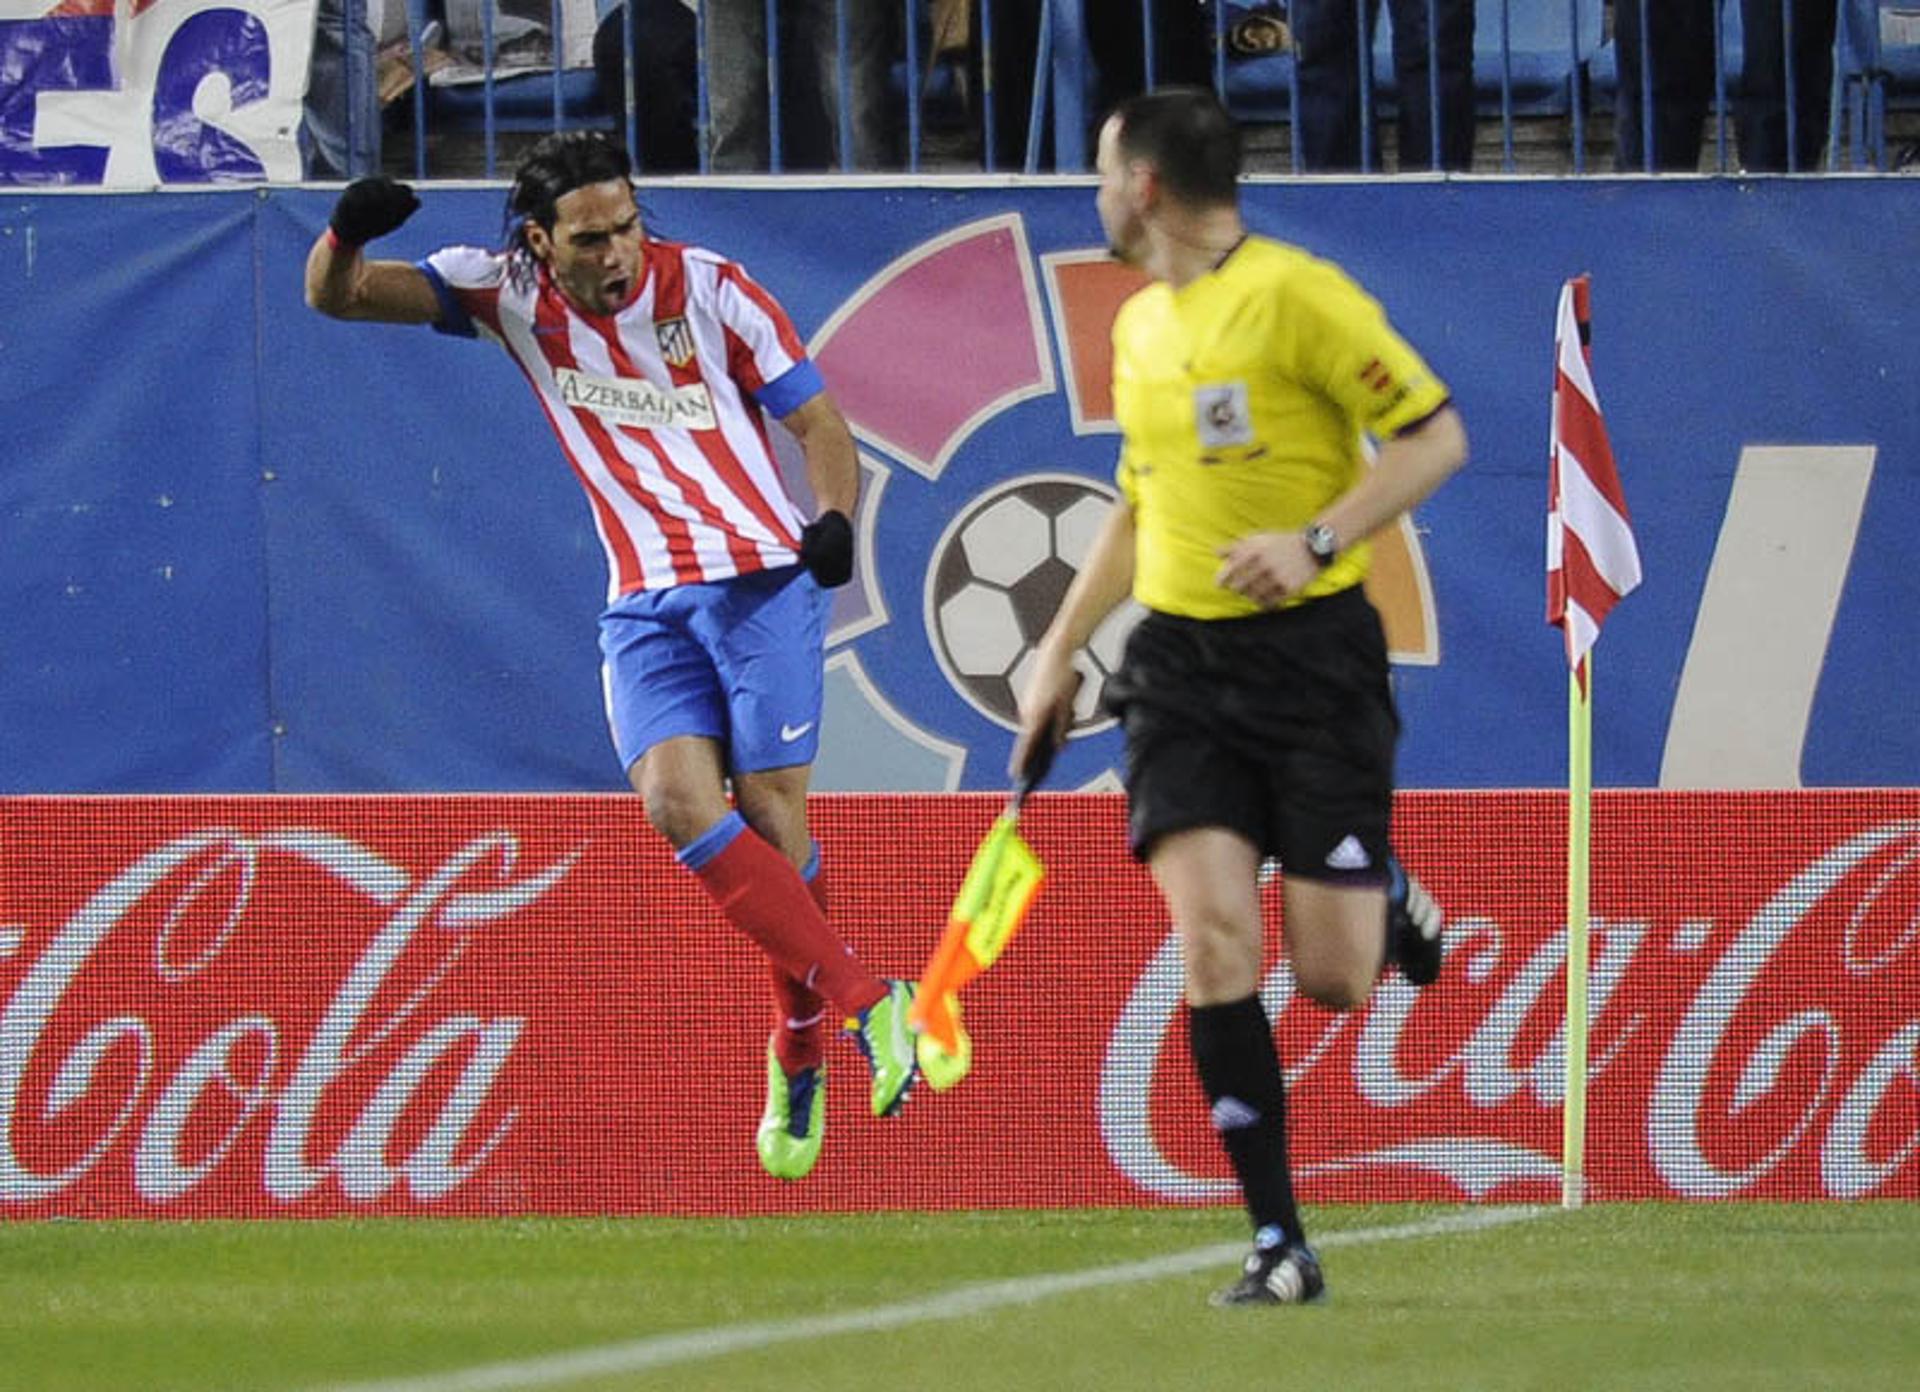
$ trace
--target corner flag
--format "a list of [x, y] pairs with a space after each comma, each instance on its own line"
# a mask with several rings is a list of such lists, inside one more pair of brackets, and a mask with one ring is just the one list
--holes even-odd
[[1589, 279], [1584, 275], [1566, 282], [1560, 296], [1556, 328], [1547, 545], [1547, 622], [1563, 629], [1569, 666], [1577, 672], [1614, 605], [1641, 582], [1640, 560], [1621, 484], [1590, 371]]
[[1591, 811], [1591, 649], [1610, 610], [1642, 579], [1638, 551], [1590, 371], [1589, 280], [1584, 274], [1563, 285], [1556, 322], [1547, 543], [1547, 619], [1563, 630], [1569, 669], [1569, 772], [1565, 1090], [1563, 1107], [1562, 1206], [1582, 1207], [1586, 1195], [1585, 1147], [1588, 1056]]

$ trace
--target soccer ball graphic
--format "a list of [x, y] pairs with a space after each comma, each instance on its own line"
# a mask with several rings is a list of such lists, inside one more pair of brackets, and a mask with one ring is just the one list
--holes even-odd
[[[937, 542], [928, 572], [925, 625], [944, 676], [972, 707], [1004, 728], [1018, 729], [1017, 698], [1038, 644], [1118, 496], [1113, 489], [1076, 474], [1035, 474], [1002, 481], [961, 509]], [[1100, 702], [1108, 679], [1119, 666], [1126, 636], [1144, 611], [1130, 600], [1112, 612], [1074, 662], [1083, 679], [1075, 700], [1072, 736], [1097, 732], [1114, 723]]]

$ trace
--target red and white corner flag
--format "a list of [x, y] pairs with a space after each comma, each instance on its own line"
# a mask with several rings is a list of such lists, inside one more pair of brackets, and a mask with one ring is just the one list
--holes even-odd
[[1590, 372], [1589, 279], [1584, 274], [1565, 283], [1560, 296], [1556, 329], [1547, 543], [1547, 621], [1563, 630], [1570, 669], [1578, 671], [1613, 606], [1641, 582], [1640, 560], [1621, 484]]

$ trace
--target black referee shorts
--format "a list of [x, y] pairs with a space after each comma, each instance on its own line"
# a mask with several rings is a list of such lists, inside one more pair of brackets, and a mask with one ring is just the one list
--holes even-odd
[[1159, 837], [1207, 825], [1235, 830], [1299, 878], [1374, 884], [1384, 879], [1389, 843], [1394, 750], [1400, 726], [1391, 693], [1385, 640], [1379, 617], [1359, 586], [1299, 606], [1238, 619], [1200, 620], [1150, 612], [1130, 636], [1121, 670], [1108, 685], [1107, 704], [1126, 729], [1131, 846], [1145, 860]]

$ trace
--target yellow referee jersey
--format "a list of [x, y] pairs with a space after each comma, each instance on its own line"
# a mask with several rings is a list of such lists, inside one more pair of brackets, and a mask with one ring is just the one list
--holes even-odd
[[[1152, 610], [1198, 618], [1236, 617], [1258, 612], [1258, 604], [1215, 583], [1221, 548], [1254, 532], [1299, 530], [1356, 481], [1364, 464], [1362, 433], [1384, 440], [1431, 415], [1448, 400], [1448, 390], [1390, 325], [1380, 305], [1338, 267], [1287, 244], [1249, 235], [1215, 270], [1178, 290], [1158, 280], [1125, 301], [1113, 325], [1113, 402], [1125, 440], [1116, 479], [1134, 509], [1136, 535], [1135, 598]], [[1345, 551], [1294, 603], [1349, 587], [1364, 577], [1371, 552], [1362, 544]]]

